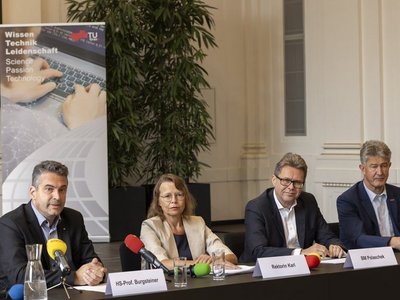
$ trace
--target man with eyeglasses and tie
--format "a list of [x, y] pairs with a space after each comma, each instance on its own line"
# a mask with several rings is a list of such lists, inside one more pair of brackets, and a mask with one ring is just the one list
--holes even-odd
[[389, 176], [389, 171], [391, 164], [391, 150], [384, 142], [375, 140], [368, 140], [362, 146], [360, 152], [360, 163], [359, 167], [363, 175], [363, 180], [356, 183], [341, 195], [337, 198], [337, 206], [340, 228], [340, 237], [348, 249], [352, 249], [389, 246], [400, 251], [400, 188], [396, 186], [386, 183]]
[[307, 164], [300, 155], [292, 153], [286, 153], [276, 165], [272, 180], [273, 188], [269, 188], [256, 198], [247, 203], [245, 211], [245, 249], [240, 260], [247, 262], [253, 262], [262, 257], [266, 257], [317, 253], [324, 257], [341, 257], [345, 255], [344, 246], [331, 230], [321, 213], [315, 198], [312, 194], [303, 191], [305, 181], [307, 173]]

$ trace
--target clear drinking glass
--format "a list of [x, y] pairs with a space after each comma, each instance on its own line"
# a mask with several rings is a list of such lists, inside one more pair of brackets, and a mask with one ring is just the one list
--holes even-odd
[[187, 263], [187, 258], [185, 257], [177, 257], [173, 259], [174, 269], [174, 286], [177, 287], [186, 287], [187, 285], [187, 266], [186, 261]]
[[28, 261], [25, 273], [24, 288], [24, 300], [47, 300], [47, 289], [45, 277], [43, 268], [41, 262], [42, 244], [32, 244], [30, 245], [26, 245], [26, 250]]
[[224, 280], [225, 278], [225, 253], [223, 250], [219, 250], [212, 253], [212, 265], [213, 279], [216, 280]]

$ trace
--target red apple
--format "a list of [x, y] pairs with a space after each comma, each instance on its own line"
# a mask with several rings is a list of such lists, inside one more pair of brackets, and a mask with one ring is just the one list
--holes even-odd
[[309, 268], [312, 269], [318, 267], [319, 264], [321, 259], [319, 254], [308, 254], [310, 255], [306, 255], [306, 261]]

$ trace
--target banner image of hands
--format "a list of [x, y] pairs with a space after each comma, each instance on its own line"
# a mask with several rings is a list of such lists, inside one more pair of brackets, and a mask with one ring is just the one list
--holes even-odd
[[33, 167], [42, 160], [57, 160], [67, 165], [70, 171], [66, 205], [80, 211], [85, 219], [86, 228], [94, 241], [109, 240], [108, 223], [107, 137], [106, 100], [105, 39], [105, 23], [67, 23], [58, 24], [0, 25], [1, 115], [1, 150], [2, 188], [1, 215], [28, 201], [28, 189], [30, 185]]

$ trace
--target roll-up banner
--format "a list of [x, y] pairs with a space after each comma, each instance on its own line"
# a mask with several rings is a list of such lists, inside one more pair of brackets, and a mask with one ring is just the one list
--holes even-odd
[[106, 108], [105, 32], [105, 23], [66, 23], [55, 24], [0, 25], [1, 113], [1, 148], [2, 190], [1, 215], [29, 201], [28, 194], [33, 168], [39, 162], [45, 160], [57, 160], [68, 166], [70, 172], [66, 206], [79, 210], [83, 214], [87, 231], [93, 241], [109, 241], [108, 215], [107, 131]]

